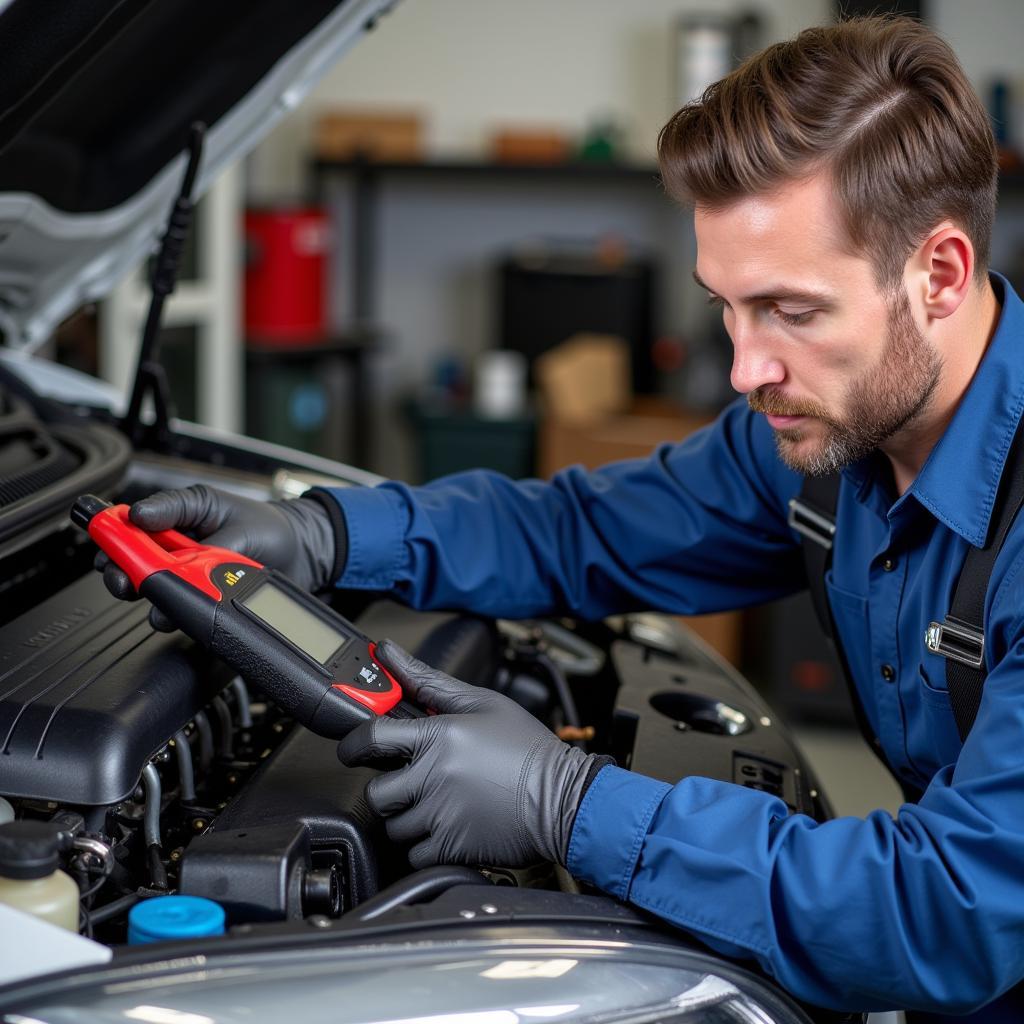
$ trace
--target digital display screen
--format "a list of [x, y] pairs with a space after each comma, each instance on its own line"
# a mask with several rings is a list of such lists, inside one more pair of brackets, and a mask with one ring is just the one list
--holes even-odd
[[265, 582], [240, 602], [258, 617], [276, 630], [322, 665], [347, 642], [348, 638], [341, 632], [333, 628], [290, 596], [269, 582]]

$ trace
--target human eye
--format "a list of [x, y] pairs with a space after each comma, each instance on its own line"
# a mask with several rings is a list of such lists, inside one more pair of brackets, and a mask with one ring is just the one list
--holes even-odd
[[709, 306], [715, 309], [721, 309], [725, 307], [726, 303], [722, 297], [713, 293], [709, 293], [707, 297], [707, 302]]
[[792, 313], [777, 307], [774, 314], [786, 325], [796, 327], [805, 325], [810, 322], [816, 311], [812, 310], [796, 313]]

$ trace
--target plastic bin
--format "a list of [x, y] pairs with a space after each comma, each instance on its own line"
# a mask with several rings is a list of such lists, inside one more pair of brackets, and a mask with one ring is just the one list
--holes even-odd
[[494, 469], [516, 479], [535, 475], [536, 421], [532, 411], [513, 418], [484, 418], [468, 410], [426, 407], [414, 402], [406, 409], [414, 431], [420, 476], [424, 482], [462, 470], [478, 468]]

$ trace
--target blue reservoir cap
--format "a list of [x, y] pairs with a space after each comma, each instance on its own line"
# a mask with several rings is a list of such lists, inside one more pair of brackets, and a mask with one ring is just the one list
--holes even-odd
[[167, 895], [147, 899], [133, 906], [129, 913], [128, 943], [132, 944], [183, 939], [223, 934], [225, 930], [225, 912], [219, 904], [206, 898], [186, 895]]

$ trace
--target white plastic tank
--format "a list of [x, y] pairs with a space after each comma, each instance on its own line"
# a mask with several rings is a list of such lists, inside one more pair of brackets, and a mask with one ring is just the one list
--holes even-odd
[[58, 831], [51, 825], [41, 821], [20, 820], [0, 824], [0, 902], [77, 933], [79, 920], [79, 891], [77, 883], [59, 868], [60, 839]]

